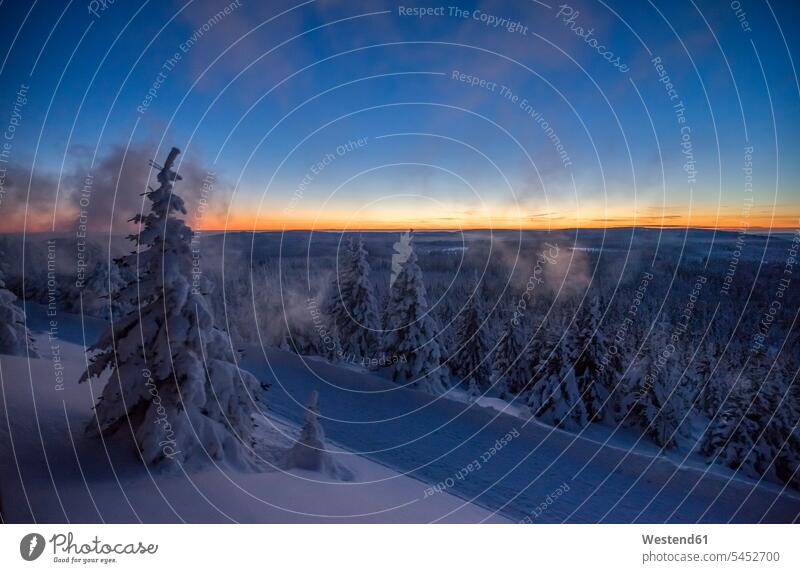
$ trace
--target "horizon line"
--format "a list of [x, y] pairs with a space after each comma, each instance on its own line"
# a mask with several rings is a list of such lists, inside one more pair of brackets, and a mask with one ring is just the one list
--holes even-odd
[[[579, 226], [557, 227], [428, 227], [419, 228], [409, 227], [363, 228], [281, 228], [274, 227], [254, 228], [192, 229], [198, 233], [269, 232], [333, 232], [337, 233], [402, 232], [410, 230], [416, 233], [447, 232], [506, 231], [540, 231], [549, 232], [579, 230], [609, 230], [632, 229], [665, 230], [697, 230], [750, 233], [755, 232], [800, 232], [800, 227], [789, 226], [757, 227], [691, 226], [675, 225], [617, 225], [615, 226]], [[63, 230], [23, 230], [13, 231], [0, 231], [0, 235], [17, 234], [23, 233], [33, 235], [73, 233], [73, 229]], [[108, 234], [108, 231], [88, 231], [90, 235]], [[130, 232], [124, 231], [116, 233], [111, 236], [128, 236]]]

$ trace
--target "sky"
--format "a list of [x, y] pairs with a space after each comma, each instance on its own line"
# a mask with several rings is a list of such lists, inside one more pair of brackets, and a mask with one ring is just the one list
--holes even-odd
[[800, 85], [796, 71], [798, 5], [797, 1], [553, 2], [526, 0], [484, 2], [238, 1], [130, 2], [124, 0], [5, 2], [0, 5], [0, 231], [65, 231], [80, 223], [92, 231], [126, 232], [131, 217], [143, 208], [142, 194], [155, 179], [148, 160], [163, 160], [172, 145], [181, 149], [177, 192], [189, 199], [188, 221], [198, 229], [416, 229], [613, 227], [630, 225], [792, 229], [800, 224]]

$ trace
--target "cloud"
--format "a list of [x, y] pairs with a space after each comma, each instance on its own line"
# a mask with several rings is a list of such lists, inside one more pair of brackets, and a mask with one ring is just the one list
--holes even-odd
[[[236, 96], [248, 101], [260, 95], [297, 69], [296, 61], [307, 53], [302, 42], [294, 41], [281, 47], [270, 54], [264, 55], [279, 44], [303, 31], [303, 14], [306, 7], [297, 7], [301, 3], [291, 0], [241, 4], [219, 20], [192, 45], [186, 54], [192, 81], [198, 80], [198, 88], [217, 94], [237, 73], [244, 72], [237, 81], [233, 92]], [[216, 0], [198, 0], [180, 13], [179, 19], [184, 22], [188, 30], [187, 39], [206, 26], [229, 3], [221, 3]], [[212, 67], [206, 70], [218, 56], [222, 56]], [[280, 93], [276, 93], [274, 97], [285, 97]], [[282, 103], [289, 105], [290, 99]]]
[[12, 163], [0, 172], [0, 190], [0, 232], [18, 232], [24, 227], [28, 230], [48, 230], [61, 228], [60, 211], [54, 208], [58, 189], [58, 179], [57, 174], [39, 171], [32, 173], [30, 169], [22, 165]]
[[[13, 164], [6, 171], [0, 208], [0, 232], [12, 232], [21, 230], [23, 220], [27, 231], [72, 231], [81, 223], [89, 233], [129, 233], [136, 227], [129, 220], [143, 209], [149, 210], [149, 203], [142, 197], [150, 185], [155, 185], [155, 170], [149, 166], [149, 160], [156, 158], [157, 145], [142, 144], [129, 147], [114, 144], [90, 169], [89, 154], [80, 146], [73, 148], [70, 155], [74, 166], [59, 177], [57, 172], [38, 170], [31, 177], [30, 168]], [[216, 221], [227, 212], [233, 187], [223, 176], [207, 171], [196, 157], [184, 157], [179, 161], [178, 168], [183, 179], [175, 185], [175, 191], [186, 201], [188, 213], [185, 217], [188, 224], [202, 226], [204, 221]], [[166, 153], [163, 149], [159, 151], [162, 160]], [[27, 190], [30, 179], [30, 196]]]

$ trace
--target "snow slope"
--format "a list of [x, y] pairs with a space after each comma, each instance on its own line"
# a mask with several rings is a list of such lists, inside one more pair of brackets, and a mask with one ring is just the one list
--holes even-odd
[[[356, 475], [352, 482], [337, 482], [310, 471], [239, 473], [212, 467], [201, 471], [175, 466], [157, 473], [142, 465], [131, 443], [122, 436], [103, 441], [86, 437], [83, 430], [91, 415], [90, 410], [102, 382], [78, 385], [76, 381], [85, 366], [83, 346], [59, 340], [52, 344], [41, 334], [36, 338], [43, 358], [31, 360], [22, 357], [0, 356], [0, 500], [3, 517], [7, 522], [315, 522], [427, 522], [443, 518], [449, 522], [505, 521], [478, 507], [447, 494], [424, 498], [426, 483], [398, 474], [375, 462], [335, 448], [334, 455]], [[260, 422], [261, 447], [268, 450], [290, 445], [298, 432], [297, 426], [269, 417]], [[76, 341], [83, 338], [79, 317], [58, 314], [60, 336]], [[87, 325], [87, 338], [91, 341], [102, 324], [101, 320]], [[55, 380], [56, 363], [64, 384]]]
[[[318, 390], [327, 436], [348, 448], [434, 485], [444, 485], [444, 490], [518, 520], [530, 520], [534, 512], [536, 522], [749, 522], [792, 522], [800, 512], [800, 495], [779, 486], [733, 477], [723, 469], [674, 464], [672, 459], [653, 456], [652, 447], [632, 450], [618, 445], [604, 445], [600, 435], [584, 438], [499, 412], [495, 402], [486, 407], [400, 388], [382, 378], [280, 351], [249, 347], [241, 366], [272, 383], [267, 400], [270, 410], [290, 420], [301, 420], [303, 399], [313, 390]], [[534, 511], [565, 483], [570, 489], [542, 512]], [[515, 431], [519, 434], [498, 449], [495, 443]]]

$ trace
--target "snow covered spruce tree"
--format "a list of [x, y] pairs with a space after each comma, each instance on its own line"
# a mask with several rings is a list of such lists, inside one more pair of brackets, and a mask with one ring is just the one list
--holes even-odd
[[563, 342], [558, 342], [558, 333], [551, 333], [555, 339], [548, 346], [553, 349], [548, 358], [540, 366], [538, 379], [534, 385], [528, 398], [528, 404], [533, 414], [548, 423], [563, 429], [576, 430], [585, 426], [589, 420], [584, 403], [581, 399], [574, 370], [568, 359], [569, 353]]
[[698, 397], [693, 406], [701, 413], [712, 419], [721, 408], [728, 393], [728, 388], [724, 381], [729, 374], [722, 363], [721, 358], [722, 354], [719, 344], [707, 341], [698, 354], [693, 368], [689, 372], [692, 385], [698, 390]]
[[[547, 325], [543, 323], [532, 330], [530, 341], [524, 358], [527, 363], [527, 367], [530, 373], [530, 382], [525, 390], [530, 391], [534, 382], [541, 374], [544, 370], [544, 366], [551, 349], [547, 347], [547, 341], [549, 337], [547, 335]], [[557, 340], [557, 338], [550, 338], [550, 340]]]
[[473, 388], [482, 393], [488, 389], [491, 381], [491, 368], [489, 360], [490, 341], [489, 329], [483, 304], [483, 294], [476, 280], [475, 287], [467, 302], [465, 311], [461, 321], [457, 339], [457, 352], [451, 366], [452, 373], [459, 378], [461, 384], [469, 389], [471, 383]]
[[0, 271], [0, 354], [7, 354], [12, 355], [38, 357], [32, 337], [25, 324], [25, 315], [22, 309], [15, 304], [17, 297], [5, 287], [2, 273]]
[[205, 281], [193, 285], [191, 280], [192, 258], [190, 247], [192, 230], [173, 213], [186, 213], [183, 200], [173, 192], [173, 182], [181, 178], [171, 169], [180, 150], [173, 148], [158, 175], [159, 187], [146, 193], [153, 206], [147, 215], [137, 214], [132, 220], [140, 225], [139, 233], [130, 237], [137, 249], [119, 261], [123, 267], [139, 267], [139, 281], [125, 285], [119, 296], [135, 309], [127, 315], [114, 321], [92, 349], [98, 351], [80, 381], [84, 381], [110, 368], [111, 375], [95, 407], [95, 419], [89, 425], [90, 432], [109, 434], [131, 425], [144, 462], [155, 465], [168, 459], [182, 461], [212, 459], [241, 467], [249, 466], [254, 416], [260, 412], [260, 396], [264, 388], [251, 374], [238, 368], [228, 335], [215, 327], [209, 303], [204, 295], [210, 285]]
[[337, 279], [333, 281], [326, 306], [329, 324], [337, 339], [342, 355], [351, 357], [359, 362], [373, 355], [379, 347], [379, 334], [380, 326], [374, 289], [370, 279], [370, 269], [363, 241], [359, 236], [358, 240], [350, 238]]
[[522, 325], [516, 325], [510, 320], [501, 336], [493, 361], [495, 369], [494, 380], [499, 396], [504, 399], [510, 399], [526, 390], [531, 379], [531, 371], [524, 347], [522, 331]]
[[438, 325], [429, 311], [426, 289], [416, 255], [412, 247], [392, 284], [389, 302], [387, 306], [387, 332], [384, 338], [384, 348], [389, 357], [398, 358], [394, 366], [393, 380], [403, 384], [410, 384], [424, 391], [435, 394], [443, 393], [448, 385], [449, 374], [446, 366], [441, 363], [441, 351], [438, 339]]
[[752, 477], [759, 477], [766, 469], [771, 461], [771, 453], [765, 441], [760, 439], [766, 420], [763, 416], [767, 403], [764, 396], [758, 392], [759, 386], [746, 379], [736, 384], [726, 402], [725, 407], [713, 421], [707, 430], [701, 450], [714, 462], [742, 471]]
[[583, 305], [577, 310], [573, 329], [568, 334], [566, 346], [570, 354], [569, 359], [573, 366], [579, 391], [587, 412], [590, 421], [601, 421], [609, 398], [609, 389], [606, 383], [605, 369], [601, 365], [607, 354], [607, 349], [599, 329], [601, 314], [599, 298], [595, 297], [589, 305]]
[[602, 333], [605, 356], [602, 360], [600, 377], [609, 394], [609, 398], [604, 409], [603, 421], [614, 425], [623, 419], [627, 413], [626, 403], [628, 399], [626, 393], [628, 384], [625, 378], [626, 372], [625, 362], [623, 357], [628, 354], [624, 349], [620, 348], [612, 338], [606, 333]]
[[127, 313], [130, 309], [130, 305], [125, 304], [118, 297], [118, 293], [125, 283], [119, 271], [118, 265], [112, 261], [110, 265], [98, 260], [83, 288], [83, 309], [86, 314], [107, 319], [112, 317], [116, 318]]
[[749, 476], [787, 483], [800, 489], [800, 436], [796, 406], [791, 400], [797, 397], [777, 368], [770, 369], [770, 361], [763, 353], [755, 356], [747, 370], [733, 388], [721, 412], [715, 417], [707, 430], [701, 450], [714, 462], [739, 470]]
[[682, 369], [675, 364], [672, 347], [668, 342], [667, 324], [663, 323], [652, 334], [648, 350], [640, 364], [640, 368], [635, 375], [634, 386], [635, 400], [629, 413], [629, 421], [652, 438], [654, 442], [663, 448], [673, 448], [678, 446], [682, 440], [688, 436], [689, 416], [693, 399], [687, 378], [682, 375]]
[[457, 327], [455, 317], [457, 313], [451, 297], [447, 297], [442, 299], [437, 308], [437, 313], [436, 320], [440, 327], [439, 338], [438, 336], [443, 362], [446, 362], [448, 357], [452, 355], [457, 348]]

